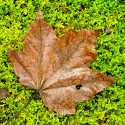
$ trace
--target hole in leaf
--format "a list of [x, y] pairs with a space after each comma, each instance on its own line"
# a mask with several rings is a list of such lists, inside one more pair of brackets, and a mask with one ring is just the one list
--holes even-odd
[[80, 84], [78, 85], [76, 85], [76, 89], [79, 90], [81, 90], [79, 89], [83, 86]]

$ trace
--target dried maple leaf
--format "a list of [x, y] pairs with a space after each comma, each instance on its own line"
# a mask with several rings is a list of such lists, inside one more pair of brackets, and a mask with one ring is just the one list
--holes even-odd
[[41, 11], [39, 11], [35, 21], [31, 25], [28, 33], [25, 37], [24, 42], [23, 52], [18, 52], [14, 50], [9, 50], [9, 59], [13, 64], [15, 73], [19, 78], [21, 84], [37, 90], [40, 94], [46, 106], [50, 109], [56, 112], [63, 114], [75, 114], [75, 103], [80, 102], [84, 102], [84, 101], [92, 98], [96, 94], [117, 80], [117, 79], [109, 77], [103, 74], [98, 71], [94, 70], [88, 68], [91, 62], [95, 59], [97, 55], [95, 51], [95, 41], [98, 34], [98, 31], [84, 29], [76, 32], [69, 30], [62, 38], [57, 38], [51, 26], [48, 25], [42, 15]]
[[9, 94], [5, 89], [1, 88], [0, 89], [0, 99], [6, 98], [10, 95]]

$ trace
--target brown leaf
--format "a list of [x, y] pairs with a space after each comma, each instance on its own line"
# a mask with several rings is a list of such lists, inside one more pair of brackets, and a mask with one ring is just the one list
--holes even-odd
[[97, 55], [95, 51], [95, 40], [98, 35], [98, 31], [84, 29], [76, 32], [69, 30], [62, 38], [57, 38], [51, 26], [47, 24], [40, 11], [39, 11], [35, 21], [30, 27], [29, 31], [25, 37], [24, 42], [23, 52], [18, 52], [14, 50], [9, 50], [9, 59], [13, 64], [15, 73], [19, 78], [21, 84], [37, 90], [40, 94], [46, 106], [50, 109], [61, 114], [75, 114], [75, 103], [80, 102], [84, 102], [84, 101], [92, 98], [96, 94], [116, 81], [117, 79], [109, 77], [103, 74], [96, 70], [90, 69], [88, 68], [91, 62], [95, 59]]
[[10, 95], [9, 94], [5, 89], [1, 88], [0, 89], [0, 99], [6, 98]]

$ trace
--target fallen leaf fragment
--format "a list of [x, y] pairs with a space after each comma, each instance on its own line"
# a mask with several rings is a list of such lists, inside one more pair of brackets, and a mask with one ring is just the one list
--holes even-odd
[[1, 88], [0, 89], [0, 99], [6, 98], [10, 95], [9, 94], [5, 89]]
[[117, 80], [116, 78], [112, 78], [106, 75], [99, 72], [99, 71], [88, 68], [93, 60], [97, 57], [97, 53], [95, 51], [95, 40], [98, 35], [98, 31], [94, 30], [88, 30], [84, 29], [76, 32], [69, 30], [62, 38], [57, 38], [51, 26], [49, 26], [43, 17], [43, 16], [40, 10], [33, 24], [31, 24], [29, 31], [25, 37], [23, 50], [22, 52], [18, 52], [14, 50], [9, 50], [8, 55], [9, 53], [9, 58], [13, 65], [15, 73], [19, 78], [20, 83], [25, 86], [35, 89], [39, 92], [46, 106], [50, 109], [61, 114], [75, 114], [75, 104], [78, 102], [83, 102], [94, 97], [97, 93], [101, 91], [105, 88], [109, 86]]

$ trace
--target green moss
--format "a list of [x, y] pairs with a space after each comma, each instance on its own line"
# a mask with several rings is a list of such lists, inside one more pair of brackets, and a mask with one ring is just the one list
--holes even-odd
[[[22, 50], [23, 42], [24, 37], [31, 23], [34, 19], [38, 10], [42, 10], [44, 16], [47, 21], [54, 29], [56, 33], [59, 37], [63, 35], [67, 30], [71, 28], [75, 30], [84, 28], [91, 29], [99, 29], [100, 33], [97, 40], [96, 51], [98, 52], [98, 56], [96, 60], [91, 64], [91, 68], [100, 70], [101, 72], [106, 74], [110, 76], [119, 78], [118, 82], [109, 87], [99, 94], [92, 100], [87, 101], [76, 105], [77, 111], [76, 115], [70, 115], [62, 116], [50, 111], [46, 108], [41, 100], [39, 94], [36, 99], [32, 100], [28, 107], [23, 110], [20, 114], [18, 118], [14, 119], [10, 123], [10, 125], [63, 125], [125, 125], [125, 108], [124, 110], [125, 102], [125, 49], [125, 9], [125, 2], [121, 0], [32, 0], [1, 0], [0, 5], [0, 70], [0, 86], [7, 89], [12, 95], [8, 98], [0, 101], [0, 123], [5, 123], [17, 111], [22, 107], [29, 98], [35, 91], [21, 85], [20, 84], [15, 74], [14, 74], [12, 66], [8, 59], [7, 52], [7, 48], [12, 48], [20, 51]], [[110, 32], [106, 33], [106, 28], [110, 28]]]

